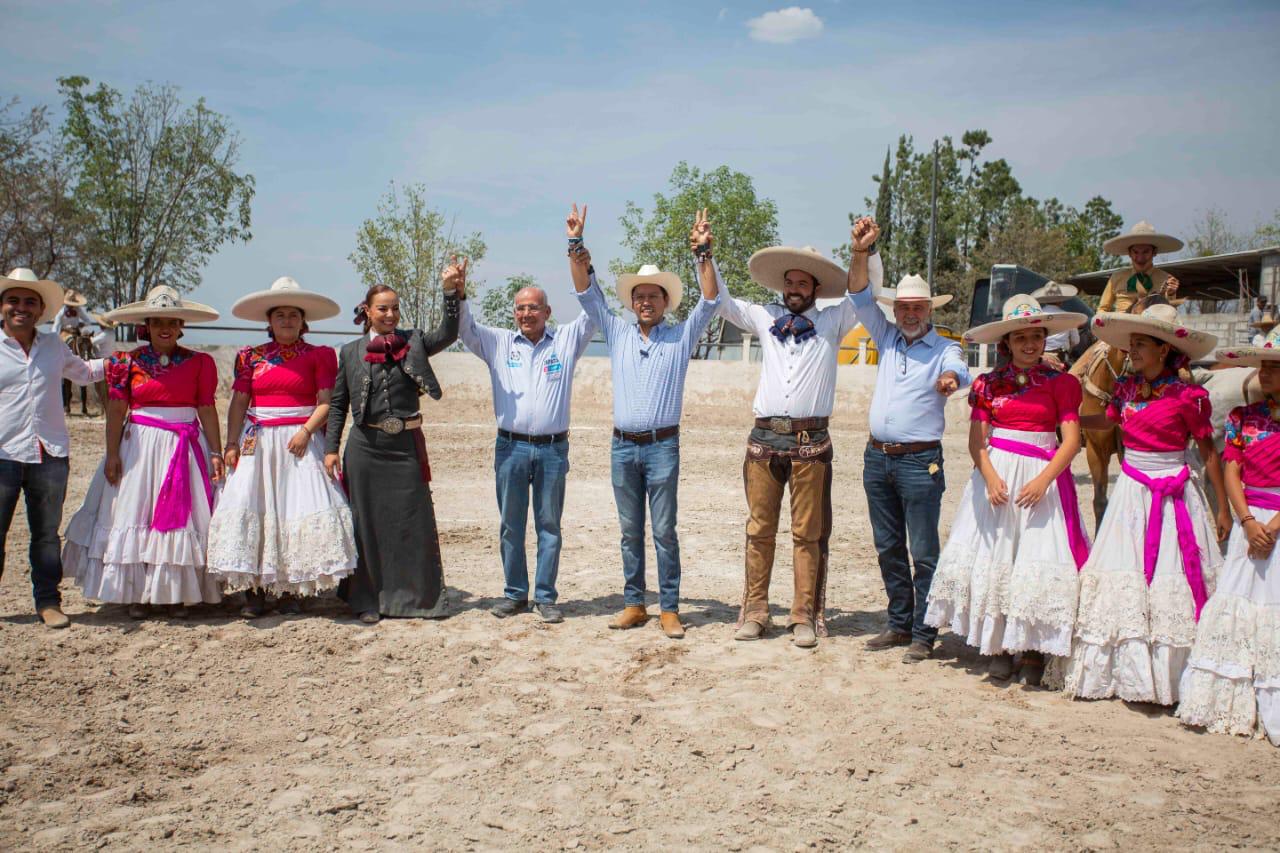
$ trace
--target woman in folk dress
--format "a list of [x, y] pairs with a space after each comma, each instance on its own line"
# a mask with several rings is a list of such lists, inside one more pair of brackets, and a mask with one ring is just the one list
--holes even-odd
[[281, 612], [298, 612], [302, 598], [332, 589], [356, 567], [356, 552], [351, 514], [344, 494], [323, 470], [324, 433], [337, 367], [336, 351], [329, 347], [312, 345], [303, 339], [308, 321], [330, 318], [341, 312], [336, 302], [320, 294], [303, 290], [293, 278], [281, 277], [268, 289], [238, 299], [231, 312], [240, 319], [268, 322], [269, 342], [241, 350], [236, 359], [234, 386], [227, 422], [228, 444], [224, 451], [229, 474], [209, 531], [209, 571], [224, 579], [227, 591], [246, 590], [245, 618], [255, 618], [264, 612], [267, 592], [277, 595]]
[[1276, 327], [1259, 346], [1222, 351], [1217, 360], [1230, 366], [1258, 367], [1264, 400], [1232, 409], [1225, 424], [1226, 490], [1240, 523], [1232, 532], [1225, 561], [1215, 590], [1201, 614], [1194, 645], [1181, 681], [1178, 714], [1184, 724], [1203, 727], [1213, 732], [1244, 735], [1265, 734], [1274, 745], [1280, 746], [1280, 552], [1275, 547], [1280, 528], [1280, 328]]
[[[1223, 560], [1216, 544], [1226, 538], [1231, 522], [1220, 461], [1214, 445], [1207, 391], [1180, 378], [1189, 360], [1206, 356], [1216, 344], [1215, 336], [1183, 327], [1173, 306], [1157, 303], [1138, 315], [1101, 312], [1093, 318], [1094, 336], [1128, 352], [1133, 372], [1117, 381], [1106, 414], [1081, 418], [1084, 429], [1104, 429], [1119, 423], [1125, 450], [1122, 470], [1082, 574], [1072, 652], [1062, 674], [1065, 691], [1075, 698], [1118, 698], [1173, 706], [1179, 699], [1179, 682], [1195, 637], [1196, 624]], [[1196, 479], [1191, 479], [1185, 452], [1190, 439], [1195, 441], [1220, 508], [1215, 522]]]
[[208, 306], [183, 300], [173, 288], [159, 285], [148, 292], [146, 300], [126, 305], [105, 315], [112, 322], [139, 322], [138, 337], [146, 343], [129, 352], [116, 352], [107, 362], [108, 393], [105, 458], [94, 477], [81, 509], [72, 517], [65, 535], [63, 562], [88, 599], [128, 604], [131, 618], [146, 618], [150, 605], [173, 605], [172, 615], [186, 616], [186, 605], [221, 601], [219, 584], [206, 570], [207, 535], [213, 504], [213, 484], [224, 476], [220, 440], [214, 397], [219, 379], [213, 358], [178, 345], [185, 323], [216, 321], [218, 313]]
[[1076, 606], [1077, 572], [1088, 556], [1088, 542], [1080, 518], [1070, 464], [1080, 447], [1079, 406], [1082, 394], [1078, 379], [1043, 362], [1046, 335], [1078, 328], [1088, 318], [1076, 313], [1047, 314], [1033, 297], [1018, 294], [1005, 302], [1003, 319], [970, 330], [964, 337], [974, 343], [998, 343], [1007, 364], [977, 378], [970, 391], [971, 419], [969, 450], [975, 466], [933, 580], [925, 622], [938, 627], [946, 625], [990, 659], [989, 674], [1002, 681], [1013, 676], [1013, 654], [1021, 652], [1021, 675], [1029, 685], [1039, 685], [1046, 655], [1069, 655]]

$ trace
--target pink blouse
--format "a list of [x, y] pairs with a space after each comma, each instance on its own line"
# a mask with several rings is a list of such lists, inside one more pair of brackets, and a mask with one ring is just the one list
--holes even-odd
[[1208, 393], [1204, 388], [1182, 382], [1175, 373], [1166, 373], [1150, 383], [1151, 395], [1144, 399], [1142, 389], [1146, 381], [1142, 376], [1126, 375], [1116, 382], [1111, 403], [1106, 408], [1106, 417], [1121, 426], [1123, 444], [1126, 448], [1147, 452], [1179, 451], [1185, 449], [1189, 439], [1204, 439], [1212, 436], [1213, 428], [1210, 421], [1211, 407]]
[[295, 407], [316, 405], [318, 392], [334, 388], [337, 369], [336, 351], [326, 346], [315, 346], [301, 340], [286, 346], [272, 342], [242, 349], [236, 357], [233, 390], [251, 395], [253, 406]]
[[1280, 487], [1280, 422], [1268, 402], [1264, 400], [1256, 403], [1235, 408], [1228, 414], [1224, 432], [1225, 444], [1223, 456], [1225, 462], [1235, 462], [1241, 466], [1243, 483], [1247, 486], [1258, 487]]
[[[972, 384], [969, 396], [972, 420], [987, 422], [998, 428], [1032, 432], [1052, 432], [1062, 423], [1078, 420], [1082, 395], [1080, 383], [1074, 376], [1040, 365], [1024, 372], [1008, 365], [977, 377]], [[1017, 379], [1019, 373], [1027, 377], [1024, 385], [1019, 385]]]
[[216, 364], [211, 356], [181, 347], [176, 348], [170, 357], [167, 366], [161, 363], [161, 356], [147, 343], [130, 352], [116, 352], [106, 362], [106, 373], [109, 398], [127, 400], [131, 409], [142, 407], [196, 407], [213, 405], [218, 381]]

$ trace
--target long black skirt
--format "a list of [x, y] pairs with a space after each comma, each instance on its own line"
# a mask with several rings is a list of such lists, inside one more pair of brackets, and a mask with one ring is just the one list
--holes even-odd
[[357, 614], [371, 610], [390, 617], [440, 618], [448, 615], [437, 526], [429, 484], [423, 482], [411, 431], [394, 435], [358, 425], [349, 432], [343, 464], [353, 517], [358, 560], [356, 571], [340, 583], [339, 594]]

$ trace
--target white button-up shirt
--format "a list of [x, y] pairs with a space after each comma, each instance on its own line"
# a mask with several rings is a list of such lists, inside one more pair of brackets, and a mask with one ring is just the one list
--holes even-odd
[[[1069, 351], [1079, 344], [1080, 339], [1078, 329], [1071, 329], [1066, 331], [1053, 334], [1046, 339], [1045, 348], [1046, 352], [1063, 351]], [[1044, 314], [1058, 314], [1065, 313], [1064, 309], [1055, 304], [1048, 304], [1041, 306]]]
[[0, 332], [0, 459], [26, 463], [38, 463], [42, 460], [41, 445], [49, 456], [68, 457], [70, 441], [62, 404], [61, 381], [65, 378], [82, 385], [104, 379], [104, 363], [101, 358], [87, 362], [75, 356], [56, 334], [37, 331], [30, 353], [25, 352], [19, 341]]
[[[833, 409], [838, 355], [841, 340], [859, 323], [853, 305], [846, 299], [825, 309], [811, 308], [803, 314], [815, 325], [816, 334], [799, 344], [792, 336], [781, 342], [769, 331], [778, 318], [790, 313], [785, 306], [776, 303], [762, 306], [731, 297], [717, 267], [716, 274], [720, 297], [718, 312], [723, 318], [760, 339], [763, 359], [761, 377], [753, 405], [755, 417], [788, 416], [794, 418], [829, 417]], [[872, 287], [879, 288], [883, 277], [883, 266], [877, 254], [868, 261]]]
[[488, 364], [491, 379], [494, 410], [498, 428], [512, 432], [539, 436], [556, 434], [568, 430], [572, 383], [577, 361], [586, 348], [596, 328], [594, 320], [585, 312], [566, 325], [556, 329], [548, 327], [536, 345], [517, 331], [484, 326], [477, 323], [469, 308], [469, 299], [460, 302], [459, 335], [465, 347]]

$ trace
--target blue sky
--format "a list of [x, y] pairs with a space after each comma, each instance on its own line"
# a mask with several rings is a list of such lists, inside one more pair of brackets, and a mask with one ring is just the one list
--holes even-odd
[[559, 317], [576, 314], [563, 255], [563, 215], [571, 199], [589, 203], [588, 241], [598, 262], [618, 254], [619, 217], [628, 198], [645, 205], [681, 158], [706, 169], [725, 164], [754, 176], [758, 192], [778, 202], [782, 241], [830, 250], [847, 239], [847, 212], [861, 208], [888, 146], [904, 131], [926, 148], [934, 137], [980, 127], [993, 134], [988, 156], [1007, 158], [1028, 193], [1078, 205], [1096, 193], [1110, 198], [1129, 224], [1142, 218], [1181, 234], [1209, 207], [1222, 208], [1236, 227], [1250, 227], [1280, 207], [1277, 132], [1280, 128], [1280, 6], [1266, 3], [870, 3], [801, 0], [801, 4], [650, 2], [622, 4], [478, 2], [248, 3], [3, 1], [7, 48], [0, 93], [56, 106], [56, 77], [78, 73], [127, 91], [142, 81], [171, 82], [230, 117], [243, 137], [242, 167], [257, 178], [252, 243], [226, 246], [215, 256], [195, 297], [225, 310], [237, 297], [286, 273], [350, 306], [363, 290], [348, 260], [356, 229], [392, 181], [426, 183], [435, 206], [455, 214], [460, 231], [481, 230], [490, 248], [477, 276], [493, 284], [517, 272], [531, 272], [546, 286]]

